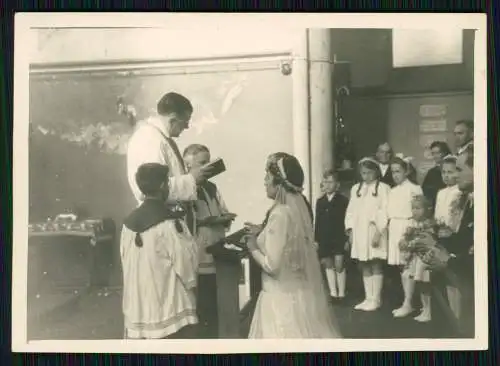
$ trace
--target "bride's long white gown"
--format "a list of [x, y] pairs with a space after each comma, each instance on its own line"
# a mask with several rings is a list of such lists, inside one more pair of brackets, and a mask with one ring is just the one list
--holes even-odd
[[337, 338], [341, 336], [332, 320], [332, 315], [322, 281], [320, 266], [315, 249], [311, 243], [305, 244], [306, 240], [293, 219], [292, 213], [289, 206], [280, 204], [272, 209], [267, 224], [257, 239], [258, 251], [254, 252], [254, 258], [262, 266], [262, 290], [257, 301], [256, 307], [248, 338]]

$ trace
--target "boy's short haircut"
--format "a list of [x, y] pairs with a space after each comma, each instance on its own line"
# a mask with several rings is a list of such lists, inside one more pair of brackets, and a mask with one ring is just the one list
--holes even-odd
[[161, 189], [162, 184], [166, 182], [169, 171], [168, 166], [157, 163], [147, 163], [139, 166], [135, 176], [136, 183], [140, 191], [146, 196], [150, 196], [158, 194]]
[[184, 158], [188, 156], [193, 156], [199, 153], [203, 152], [210, 153], [210, 151], [207, 146], [200, 144], [193, 144], [191, 145], [190, 145], [184, 150], [183, 155]]
[[335, 170], [331, 169], [328, 169], [323, 172], [323, 179], [327, 179], [327, 178], [331, 177], [336, 181], [338, 181], [338, 174]]

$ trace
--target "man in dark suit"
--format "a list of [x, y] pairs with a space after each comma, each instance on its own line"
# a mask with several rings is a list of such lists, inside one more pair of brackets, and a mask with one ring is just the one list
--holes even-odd
[[[474, 290], [474, 203], [473, 192], [474, 184], [473, 161], [474, 157], [473, 144], [469, 144], [465, 150], [459, 155], [457, 161], [458, 185], [462, 195], [458, 202], [458, 213], [461, 217], [457, 233], [446, 232], [446, 229], [439, 233], [439, 245], [422, 259], [431, 269], [440, 270], [446, 279], [447, 283], [450, 306], [457, 317], [458, 325], [461, 335], [466, 338], [474, 338], [475, 330], [474, 317], [475, 313], [474, 308], [475, 295]], [[456, 295], [451, 296], [454, 292]]]
[[393, 158], [393, 150], [388, 142], [380, 143], [377, 148], [376, 155], [376, 160], [378, 161], [381, 174], [381, 181], [387, 184], [392, 188], [395, 184], [393, 180], [391, 171], [390, 166], [391, 159]]
[[325, 270], [331, 297], [341, 299], [345, 297], [346, 277], [346, 273], [344, 260], [347, 238], [345, 234], [345, 216], [348, 204], [348, 199], [344, 196], [338, 193], [339, 185], [337, 174], [331, 170], [324, 172], [322, 184], [324, 195], [318, 199], [316, 204], [315, 225], [315, 240], [318, 245], [318, 253], [321, 262]]

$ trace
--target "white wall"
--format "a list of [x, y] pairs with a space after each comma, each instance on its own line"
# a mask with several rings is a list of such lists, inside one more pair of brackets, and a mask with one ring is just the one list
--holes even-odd
[[295, 42], [297, 31], [293, 29], [272, 27], [267, 26], [257, 28], [208, 28], [202, 29], [194, 27], [190, 29], [170, 28], [109, 28], [105, 29], [75, 28], [32, 29], [33, 42], [31, 63], [87, 62], [120, 60], [185, 59], [240, 55], [264, 54], [291, 51]]

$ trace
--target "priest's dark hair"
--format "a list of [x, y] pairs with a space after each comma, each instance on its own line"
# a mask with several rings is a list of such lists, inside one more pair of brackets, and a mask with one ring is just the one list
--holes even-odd
[[155, 196], [159, 194], [162, 189], [162, 186], [166, 181], [169, 170], [168, 166], [157, 163], [147, 163], [140, 165], [135, 175], [136, 183], [140, 191], [146, 196]]
[[164, 95], [157, 103], [157, 111], [159, 115], [164, 116], [174, 113], [177, 114], [193, 113], [193, 107], [190, 101], [184, 96], [178, 93], [174, 92], [169, 92]]

